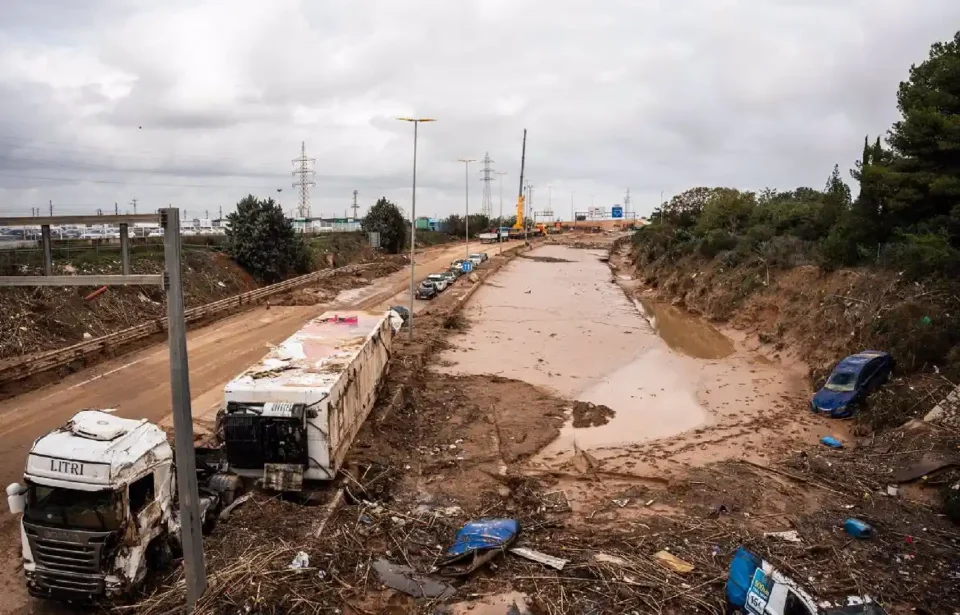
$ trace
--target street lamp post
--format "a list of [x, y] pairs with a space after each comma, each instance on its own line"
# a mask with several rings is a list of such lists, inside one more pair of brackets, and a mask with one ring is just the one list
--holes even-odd
[[465, 258], [469, 260], [469, 164], [475, 161], [475, 159], [457, 159], [465, 164], [465, 249], [466, 251]]
[[411, 235], [410, 258], [410, 303], [408, 319], [408, 330], [409, 338], [412, 342], [413, 336], [414, 304], [415, 294], [415, 233], [416, 215], [415, 211], [416, 193], [417, 146], [418, 126], [420, 122], [432, 122], [437, 120], [430, 118], [396, 118], [401, 121], [414, 122], [413, 172], [412, 188], [411, 211]]
[[497, 232], [499, 245], [499, 253], [502, 253], [503, 238], [502, 233], [503, 222], [502, 218], [503, 196], [503, 188], [502, 177], [508, 173], [506, 172], [495, 172], [500, 178], [500, 197], [499, 212]]

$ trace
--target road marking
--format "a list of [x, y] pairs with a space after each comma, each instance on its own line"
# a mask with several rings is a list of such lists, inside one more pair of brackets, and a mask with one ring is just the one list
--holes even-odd
[[[119, 367], [101, 374], [79, 383], [71, 386], [66, 389], [68, 391], [84, 386], [90, 383], [110, 375], [137, 364], [145, 360], [150, 357], [142, 357], [142, 358], [128, 363]], [[50, 397], [58, 393], [53, 393]]]

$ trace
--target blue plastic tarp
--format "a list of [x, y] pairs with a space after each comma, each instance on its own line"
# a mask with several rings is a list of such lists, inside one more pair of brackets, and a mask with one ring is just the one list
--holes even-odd
[[458, 556], [475, 551], [481, 551], [500, 548], [505, 548], [516, 539], [520, 529], [518, 521], [511, 519], [483, 519], [467, 523], [458, 533], [455, 543], [446, 550], [446, 557]]

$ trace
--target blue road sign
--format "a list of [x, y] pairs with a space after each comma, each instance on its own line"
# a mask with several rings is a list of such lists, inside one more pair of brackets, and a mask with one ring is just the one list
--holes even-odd
[[623, 218], [623, 208], [620, 206], [613, 206], [611, 209], [611, 218]]
[[473, 265], [474, 264], [470, 261], [463, 261], [461, 264], [462, 270], [464, 273], [468, 273], [472, 271]]

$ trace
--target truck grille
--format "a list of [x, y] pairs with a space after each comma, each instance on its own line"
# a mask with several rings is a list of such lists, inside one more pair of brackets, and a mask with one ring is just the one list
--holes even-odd
[[41, 590], [89, 594], [98, 594], [103, 592], [103, 576], [100, 569], [102, 549], [111, 532], [95, 532], [50, 528], [24, 523], [24, 527], [37, 568], [35, 575], [35, 581]]

